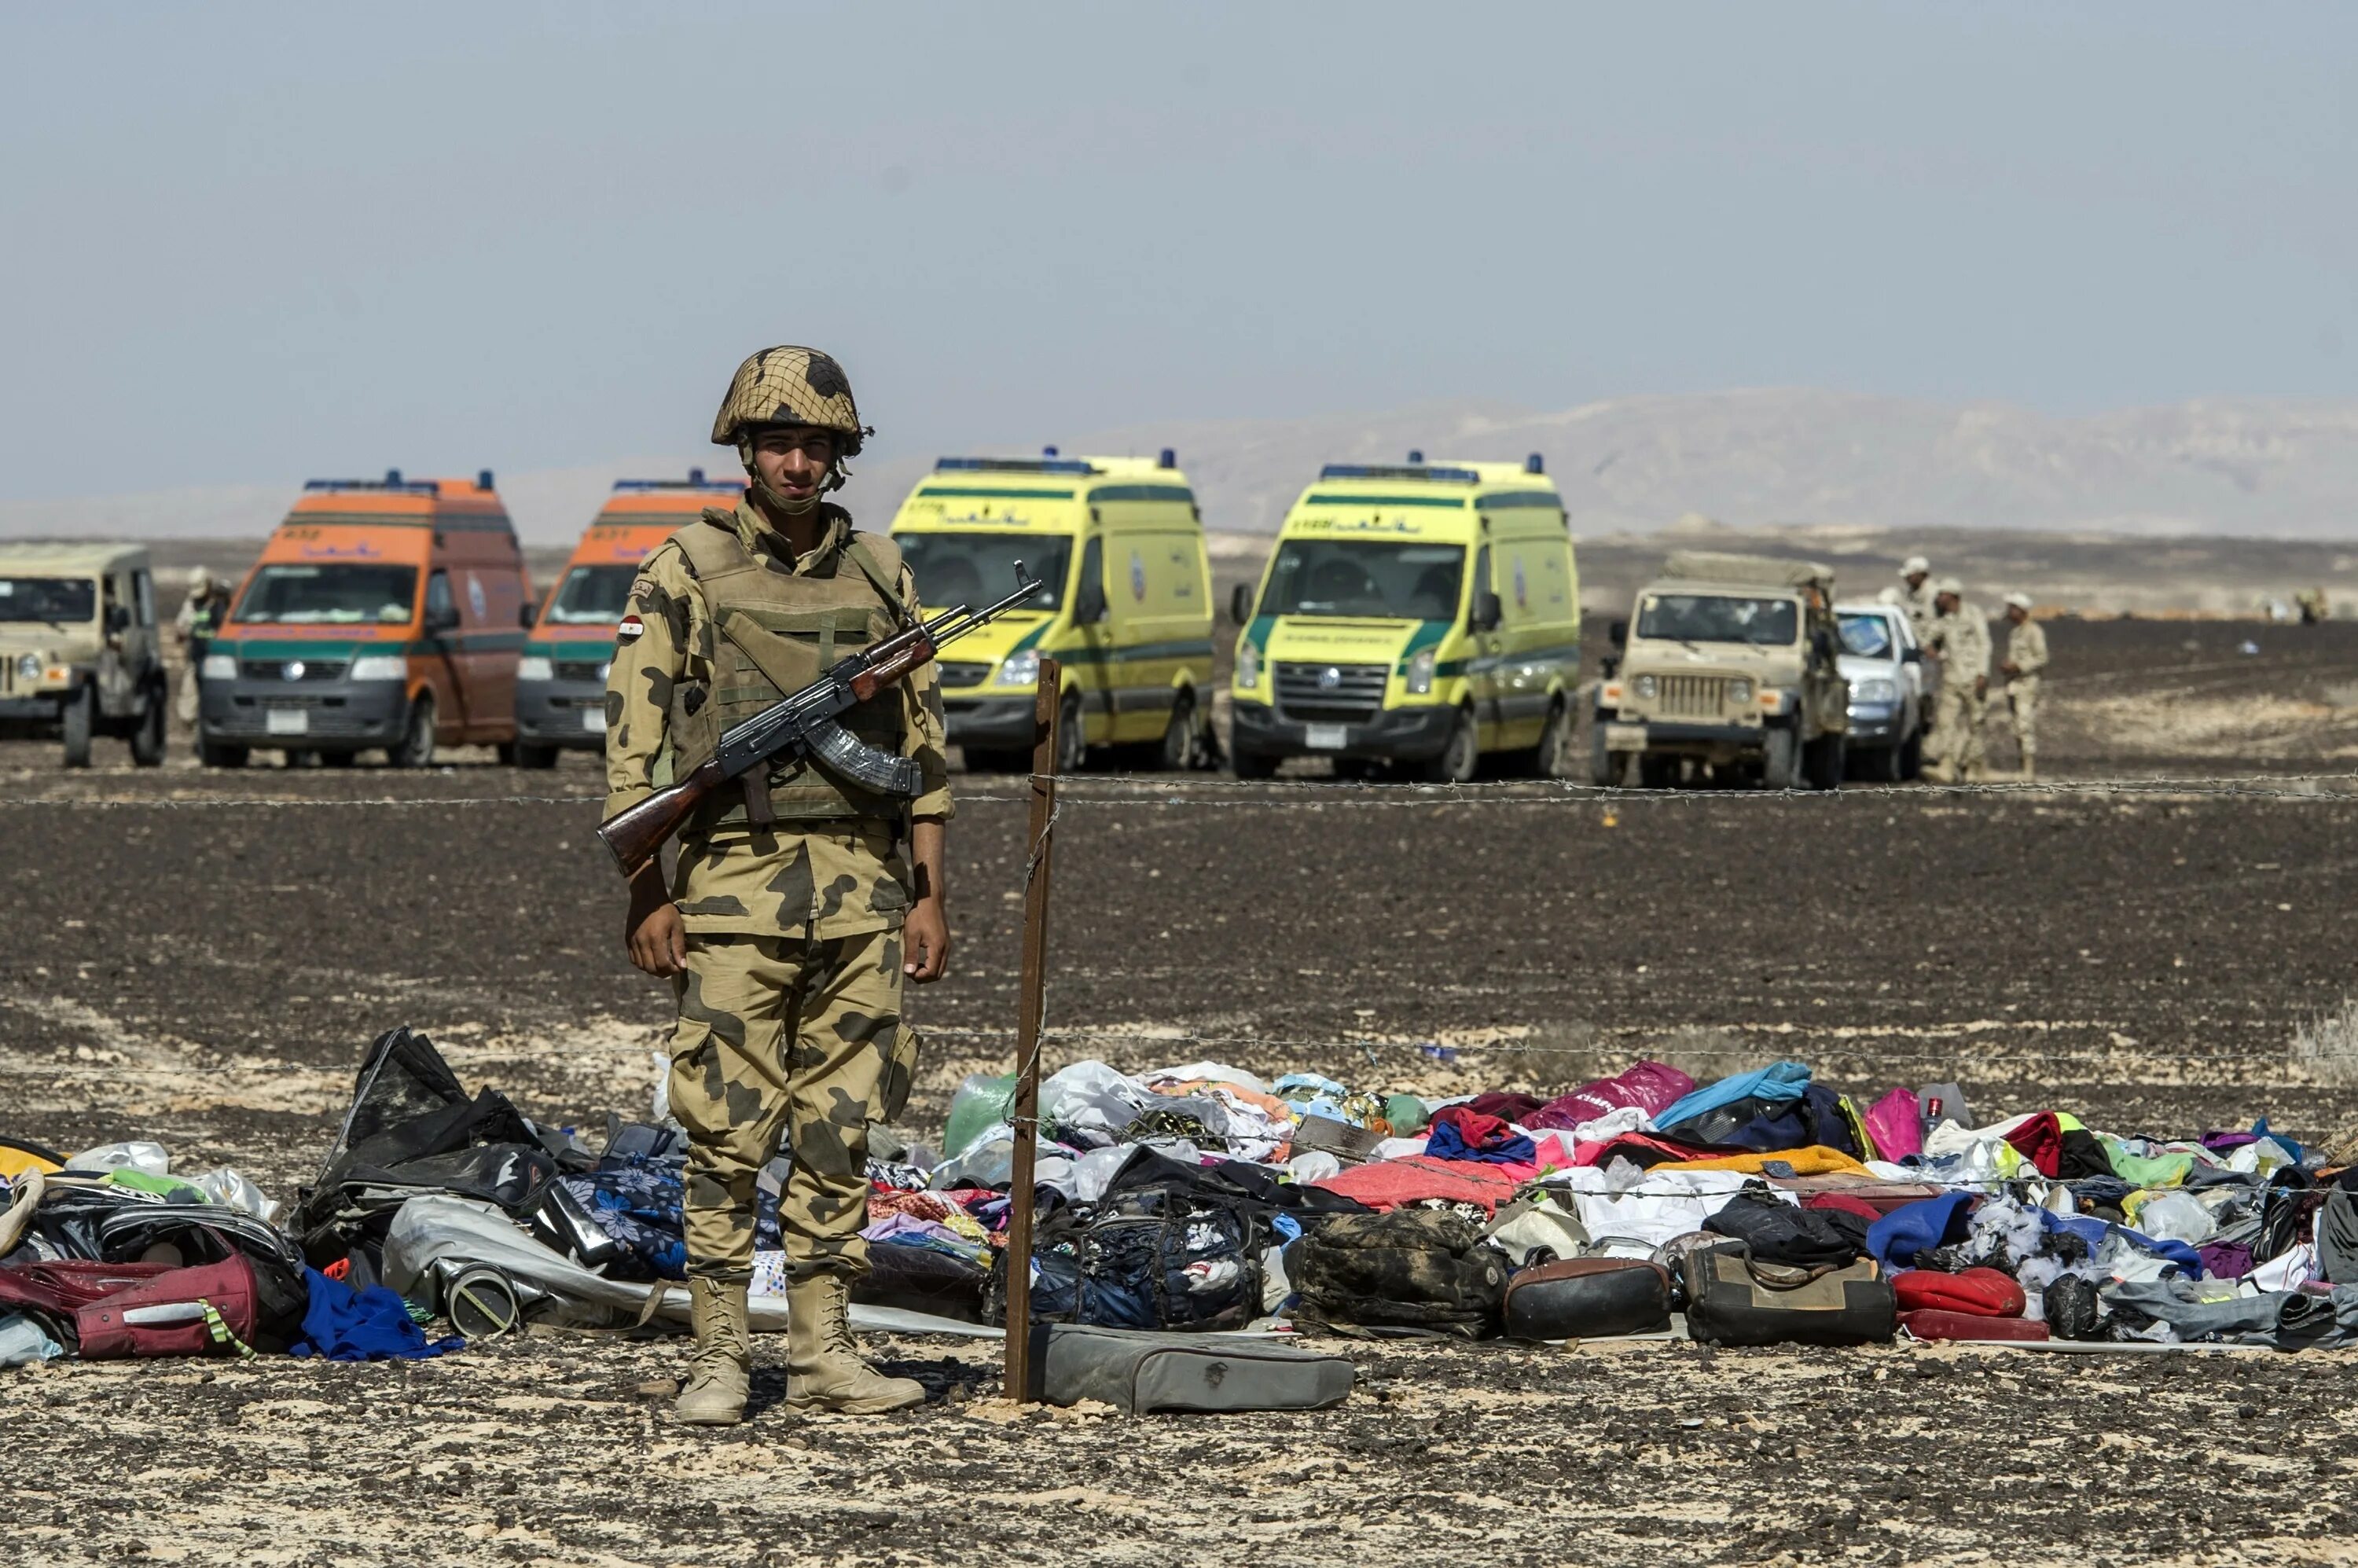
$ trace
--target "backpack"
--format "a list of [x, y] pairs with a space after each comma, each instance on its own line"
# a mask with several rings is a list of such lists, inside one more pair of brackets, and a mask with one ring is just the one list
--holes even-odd
[[1483, 1243], [1481, 1228], [1455, 1212], [1399, 1207], [1381, 1214], [1339, 1217], [1304, 1236], [1287, 1251], [1288, 1274], [1300, 1294], [1296, 1322], [1353, 1337], [1486, 1337], [1498, 1328], [1508, 1279], [1505, 1258]]
[[[1032, 1260], [1030, 1312], [1033, 1323], [1065, 1323], [1113, 1328], [1209, 1331], [1241, 1328], [1260, 1315], [1262, 1280], [1259, 1251], [1249, 1245], [1253, 1227], [1234, 1208], [1190, 1201], [1182, 1195], [1149, 1190], [1112, 1200], [1085, 1219], [1076, 1216], [1069, 1227], [1054, 1223]], [[985, 1305], [987, 1321], [1004, 1325], [1008, 1254], [1003, 1250], [995, 1258]]]

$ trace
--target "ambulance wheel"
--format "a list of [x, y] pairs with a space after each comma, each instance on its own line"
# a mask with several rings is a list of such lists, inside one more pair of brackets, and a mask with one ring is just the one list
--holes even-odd
[[70, 697], [62, 712], [62, 765], [70, 770], [90, 766], [92, 743], [95, 718], [96, 694], [94, 686], [83, 685]]
[[1567, 708], [1558, 705], [1551, 708], [1541, 735], [1528, 760], [1528, 771], [1531, 776], [1547, 780], [1571, 779], [1575, 770], [1574, 738], [1574, 720]]
[[251, 750], [246, 746], [211, 741], [200, 735], [198, 743], [198, 752], [200, 764], [206, 767], [242, 768], [247, 765]]
[[166, 754], [166, 697], [162, 688], [149, 690], [138, 720], [130, 734], [129, 741], [134, 764], [142, 767], [154, 767], [162, 764]]
[[518, 741], [514, 746], [513, 765], [526, 771], [544, 771], [554, 768], [557, 764], [559, 753], [557, 746]]
[[1087, 747], [1080, 694], [1077, 690], [1065, 693], [1063, 698], [1059, 721], [1057, 771], [1059, 774], [1076, 774], [1086, 766]]
[[1473, 778], [1479, 762], [1478, 737], [1472, 715], [1461, 709], [1445, 745], [1438, 755], [1425, 762], [1421, 770], [1425, 783], [1465, 784]]
[[422, 769], [432, 765], [436, 749], [435, 723], [437, 715], [431, 693], [420, 695], [410, 709], [407, 725], [403, 740], [389, 751], [389, 760], [395, 767]]
[[1158, 772], [1185, 772], [1194, 766], [1198, 753], [1199, 742], [1193, 697], [1182, 691], [1174, 701], [1166, 729], [1155, 752], [1153, 766]]

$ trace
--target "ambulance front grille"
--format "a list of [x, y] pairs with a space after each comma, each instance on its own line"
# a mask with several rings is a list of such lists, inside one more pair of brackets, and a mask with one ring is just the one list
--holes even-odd
[[984, 662], [944, 661], [937, 664], [941, 687], [949, 689], [962, 689], [980, 686], [988, 679], [992, 666]]
[[1383, 665], [1330, 665], [1313, 663], [1278, 662], [1273, 668], [1277, 704], [1284, 718], [1296, 722], [1328, 723], [1363, 723], [1372, 720], [1381, 709], [1388, 672]]

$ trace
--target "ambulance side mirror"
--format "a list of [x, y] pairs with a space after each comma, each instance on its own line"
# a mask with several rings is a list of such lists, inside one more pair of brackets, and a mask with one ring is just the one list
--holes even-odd
[[1498, 594], [1488, 589], [1476, 589], [1468, 622], [1472, 630], [1478, 633], [1487, 633], [1497, 629], [1502, 620], [1502, 605]]
[[1628, 633], [1628, 623], [1627, 620], [1617, 619], [1609, 622], [1607, 634], [1609, 643], [1616, 649], [1626, 648]]

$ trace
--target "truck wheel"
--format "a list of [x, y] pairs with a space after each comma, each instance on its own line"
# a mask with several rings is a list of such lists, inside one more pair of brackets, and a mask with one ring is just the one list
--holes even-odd
[[147, 692], [145, 705], [129, 737], [132, 757], [135, 766], [153, 767], [162, 764], [166, 754], [167, 697], [163, 688], [156, 687]]
[[92, 742], [94, 727], [96, 697], [95, 687], [85, 684], [70, 697], [62, 712], [63, 766], [70, 769], [86, 768], [90, 765]]
[[1079, 773], [1086, 766], [1087, 752], [1084, 716], [1080, 693], [1076, 689], [1063, 697], [1059, 721], [1057, 771], [1061, 774], [1068, 775]]
[[251, 751], [245, 746], [216, 741], [204, 738], [200, 733], [198, 742], [199, 760], [203, 767], [233, 768], [246, 767]]
[[1184, 772], [1194, 767], [1198, 749], [1197, 730], [1193, 697], [1183, 692], [1175, 700], [1165, 730], [1153, 759], [1154, 770], [1165, 772]]
[[543, 771], [553, 769], [557, 763], [559, 753], [557, 746], [519, 741], [514, 748], [514, 765], [525, 771]]
[[1796, 788], [1801, 750], [1797, 731], [1789, 726], [1769, 729], [1764, 739], [1763, 760], [1763, 785], [1768, 789], [1781, 791]]
[[389, 751], [389, 759], [393, 765], [401, 768], [421, 769], [432, 765], [436, 749], [435, 721], [436, 712], [433, 697], [428, 693], [420, 695], [411, 708], [404, 739]]
[[1272, 778], [1277, 771], [1279, 759], [1272, 755], [1236, 750], [1231, 760], [1235, 776], [1241, 781], [1260, 781]]
[[1420, 771], [1425, 783], [1465, 784], [1473, 778], [1479, 763], [1478, 735], [1471, 715], [1460, 708], [1444, 747], [1438, 755], [1423, 763]]
[[1839, 734], [1828, 734], [1818, 737], [1808, 743], [1805, 758], [1805, 770], [1809, 787], [1824, 791], [1838, 789], [1843, 776], [1846, 747], [1845, 738]]

